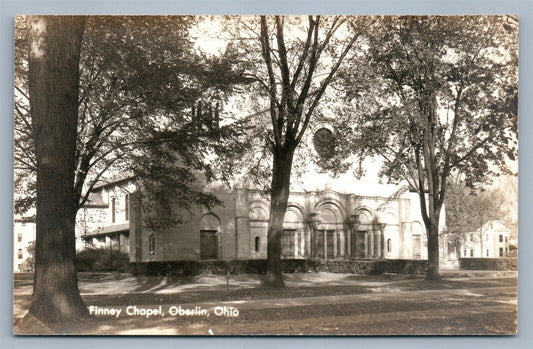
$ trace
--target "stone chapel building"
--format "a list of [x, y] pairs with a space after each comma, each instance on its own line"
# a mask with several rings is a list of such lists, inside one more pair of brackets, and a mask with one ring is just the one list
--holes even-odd
[[[417, 194], [407, 191], [401, 191], [397, 185], [379, 183], [374, 175], [357, 181], [351, 174], [335, 178], [311, 171], [298, 178], [294, 178], [284, 222], [284, 230], [282, 238], [282, 258], [293, 259], [427, 259], [427, 240]], [[184, 223], [152, 230], [146, 223], [142, 208], [143, 202], [135, 193], [136, 189], [134, 178], [121, 178], [97, 188], [85, 208], [81, 210], [78, 217], [85, 214], [84, 229], [79, 235], [86, 244], [94, 246], [107, 246], [129, 253], [130, 262], [140, 263], [145, 262], [266, 259], [266, 253], [269, 200], [260, 191], [244, 186], [236, 186], [230, 189], [210, 189], [224, 204], [209, 211], [198, 209], [191, 212], [182, 210], [171, 203], [166, 214], [180, 214]], [[453, 254], [453, 249], [448, 253], [447, 242], [441, 237], [440, 254], [443, 266]], [[445, 225], [445, 215], [442, 209], [440, 222], [442, 231]]]

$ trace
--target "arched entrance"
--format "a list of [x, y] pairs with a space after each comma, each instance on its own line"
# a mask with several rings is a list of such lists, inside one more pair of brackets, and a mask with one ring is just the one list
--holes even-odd
[[303, 255], [303, 215], [300, 209], [293, 205], [288, 205], [284, 218], [283, 229], [283, 233], [281, 238], [282, 258], [289, 258], [287, 259], [297, 258]]
[[219, 249], [219, 241], [220, 221], [218, 217], [211, 213], [209, 213], [204, 215], [201, 219], [200, 224], [200, 259], [216, 259], [220, 256]]
[[345, 246], [346, 240], [343, 233], [343, 214], [340, 208], [335, 204], [331, 202], [322, 203], [318, 208], [318, 225], [315, 238], [316, 246], [315, 251], [318, 258], [332, 259], [344, 257]]
[[373, 255], [373, 248], [372, 248], [374, 241], [372, 220], [373, 222], [373, 215], [367, 209], [361, 209], [355, 212], [354, 230], [353, 228], [350, 234], [351, 252], [351, 257], [356, 258], [371, 258]]

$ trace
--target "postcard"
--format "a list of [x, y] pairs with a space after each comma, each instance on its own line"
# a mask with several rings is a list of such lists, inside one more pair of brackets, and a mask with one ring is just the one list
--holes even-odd
[[15, 17], [14, 204], [14, 333], [18, 335], [264, 335], [281, 336], [326, 335], [511, 335], [517, 334], [518, 168], [518, 17], [513, 15], [407, 16], [234, 15], [230, 16], [68, 16], [24, 15]]

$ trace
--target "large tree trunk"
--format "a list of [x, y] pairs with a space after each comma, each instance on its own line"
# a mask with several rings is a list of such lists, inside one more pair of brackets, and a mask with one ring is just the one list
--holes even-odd
[[439, 265], [439, 213], [431, 212], [429, 219], [431, 224], [427, 225], [426, 223], [427, 240], [428, 244], [428, 260], [426, 278], [428, 280], [440, 280]]
[[294, 149], [275, 149], [273, 156], [273, 170], [271, 188], [271, 195], [270, 214], [267, 239], [268, 239], [267, 250], [267, 271], [264, 286], [271, 288], [280, 288], [285, 286], [282, 277], [281, 252], [281, 238], [283, 231], [283, 226], [284, 216], [286, 212], [290, 188], [290, 179]]
[[36, 230], [34, 287], [31, 305], [28, 314], [49, 325], [67, 324], [89, 316], [79, 293], [75, 262], [75, 220], [77, 204], [74, 200], [74, 181], [77, 128], [79, 72], [79, 56], [84, 27], [84, 17], [62, 16], [29, 16], [29, 47], [29, 81], [30, 103], [33, 127], [37, 168]]

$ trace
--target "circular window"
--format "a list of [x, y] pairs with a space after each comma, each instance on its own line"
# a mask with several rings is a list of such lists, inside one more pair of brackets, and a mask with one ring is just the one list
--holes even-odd
[[321, 128], [314, 133], [313, 140], [314, 148], [319, 155], [324, 158], [331, 158], [334, 153], [336, 145], [336, 139], [332, 131], [326, 128]]

